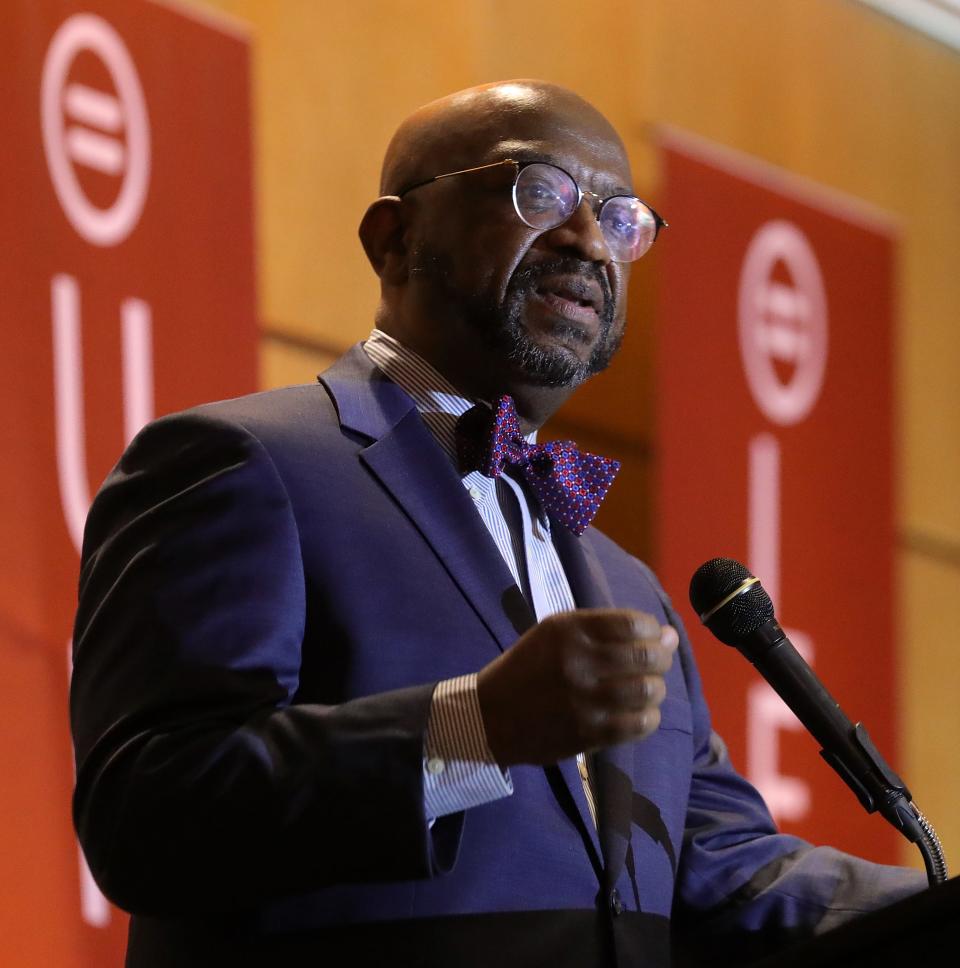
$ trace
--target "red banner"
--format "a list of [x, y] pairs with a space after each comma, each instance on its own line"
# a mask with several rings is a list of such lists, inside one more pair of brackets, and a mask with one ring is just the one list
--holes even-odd
[[851, 792], [818, 756], [818, 746], [745, 659], [712, 638], [686, 605], [688, 581], [701, 562], [718, 555], [742, 560], [772, 595], [780, 622], [853, 721], [862, 721], [887, 759], [896, 767], [897, 699], [894, 642], [891, 338], [894, 314], [894, 240], [890, 225], [858, 203], [759, 163], [676, 133], [663, 138], [664, 209], [671, 223], [660, 258], [658, 353], [658, 539], [660, 572], [691, 627], [717, 729], [728, 742], [734, 763], [760, 788], [783, 829], [875, 859], [896, 862], [899, 837], [880, 818], [867, 816]]
[[7, 467], [0, 480], [3, 549], [0, 600], [0, 756], [4, 769], [0, 814], [0, 854], [4, 862], [0, 902], [0, 949], [4, 965], [121, 965], [125, 920], [102, 899], [78, 854], [68, 814], [73, 771], [67, 724], [68, 642], [76, 598], [78, 551], [90, 498], [128, 440], [149, 418], [212, 398], [235, 395], [255, 388], [256, 337], [249, 103], [249, 45], [243, 36], [165, 4], [134, 0], [15, 0], [4, 5], [5, 56], [0, 61], [4, 108], [0, 116], [2, 355], [3, 452]]

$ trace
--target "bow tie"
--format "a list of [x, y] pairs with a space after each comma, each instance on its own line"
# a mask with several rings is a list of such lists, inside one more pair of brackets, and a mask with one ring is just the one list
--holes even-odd
[[461, 416], [456, 427], [458, 456], [462, 468], [480, 471], [485, 477], [496, 478], [502, 474], [506, 466], [517, 468], [549, 516], [579, 536], [590, 524], [621, 466], [619, 461], [580, 451], [573, 441], [554, 441], [543, 444], [530, 444], [523, 437], [513, 399], [509, 396], [501, 396], [494, 411], [481, 404]]

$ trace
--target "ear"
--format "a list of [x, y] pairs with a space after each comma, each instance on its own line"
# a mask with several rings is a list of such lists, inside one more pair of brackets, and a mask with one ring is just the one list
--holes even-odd
[[377, 274], [384, 283], [396, 285], [404, 283], [408, 277], [407, 253], [404, 237], [404, 226], [401, 213], [402, 201], [398, 196], [383, 196], [372, 202], [364, 214], [359, 227], [359, 236], [369, 261]]

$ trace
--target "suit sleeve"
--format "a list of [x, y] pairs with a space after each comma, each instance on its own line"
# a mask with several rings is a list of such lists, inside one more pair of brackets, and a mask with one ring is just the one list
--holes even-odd
[[779, 833], [759, 792], [732, 768], [723, 740], [713, 731], [691, 647], [680, 619], [660, 589], [669, 620], [681, 634], [678, 659], [682, 664], [693, 715], [694, 760], [678, 877], [675, 927], [680, 945], [694, 937], [715, 958], [718, 951], [726, 951], [732, 961], [760, 955], [794, 938], [822, 933], [860, 914], [886, 906], [927, 887], [925, 875], [916, 870], [875, 864], [828, 847], [813, 846], [798, 838]]
[[430, 833], [424, 814], [422, 778], [423, 746], [434, 683], [357, 699], [333, 706], [295, 704], [305, 617], [305, 591], [298, 533], [283, 485], [264, 447], [244, 428], [195, 414], [161, 420], [141, 433], [107, 480], [91, 510], [84, 539], [70, 709], [78, 764], [73, 817], [93, 875], [109, 898], [134, 913], [171, 914], [241, 906], [330, 883], [427, 877], [443, 868], [451, 849], [448, 824]]

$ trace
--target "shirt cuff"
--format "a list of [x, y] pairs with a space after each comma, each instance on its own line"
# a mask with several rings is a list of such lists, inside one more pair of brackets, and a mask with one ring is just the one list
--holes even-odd
[[488, 745], [476, 688], [476, 673], [439, 682], [434, 692], [426, 734], [423, 768], [425, 814], [432, 819], [497, 800], [513, 793], [513, 785], [509, 773], [498, 766]]

